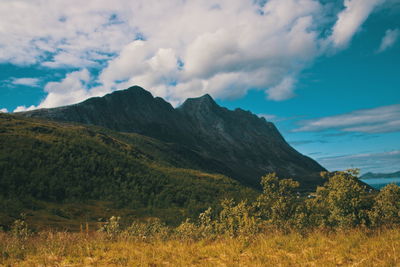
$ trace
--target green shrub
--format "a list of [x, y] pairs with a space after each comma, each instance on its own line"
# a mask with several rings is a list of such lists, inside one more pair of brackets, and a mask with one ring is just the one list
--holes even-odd
[[379, 194], [375, 198], [373, 207], [370, 213], [372, 224], [375, 226], [387, 225], [400, 224], [400, 187], [394, 184], [389, 184], [380, 190]]
[[299, 187], [299, 183], [290, 179], [279, 179], [275, 173], [271, 173], [261, 178], [261, 183], [263, 190], [262, 194], [257, 199], [254, 206], [259, 217], [264, 220], [268, 224], [276, 226], [280, 228], [289, 228], [298, 208], [298, 197], [296, 189]]
[[255, 234], [259, 232], [260, 226], [259, 219], [255, 217], [251, 206], [248, 205], [246, 201], [242, 201], [236, 205], [234, 201], [232, 199], [228, 200], [224, 200], [221, 204], [222, 208], [215, 223], [216, 231], [219, 234], [227, 235], [232, 237], [239, 236], [250, 236]]
[[28, 225], [25, 220], [25, 215], [23, 214], [21, 214], [21, 219], [19, 219], [15, 220], [11, 226], [10, 230], [13, 236], [18, 239], [21, 240], [26, 240], [32, 234], [28, 227]]
[[100, 232], [104, 232], [107, 236], [110, 239], [114, 239], [116, 238], [118, 234], [120, 234], [122, 230], [121, 231], [120, 221], [121, 217], [113, 216], [99, 229]]
[[165, 239], [169, 236], [171, 231], [169, 227], [168, 227], [157, 218], [153, 218], [144, 222], [133, 222], [124, 232], [127, 236], [139, 238], [143, 240], [147, 240], [157, 238], [155, 239], [160, 239], [164, 240]]
[[201, 238], [202, 237], [200, 229], [196, 224], [191, 222], [190, 219], [186, 219], [186, 220], [179, 225], [179, 226], [174, 229], [175, 236], [180, 239], [185, 240], [197, 240]]
[[329, 173], [323, 173], [322, 176], [328, 179], [324, 186], [317, 189], [316, 198], [311, 201], [311, 205], [314, 209], [312, 212], [316, 222], [323, 226], [341, 227], [342, 228], [353, 227], [359, 225], [368, 225], [369, 223], [368, 210], [370, 207], [366, 194], [366, 187], [360, 183], [357, 177], [357, 170], [346, 170], [348, 171]]

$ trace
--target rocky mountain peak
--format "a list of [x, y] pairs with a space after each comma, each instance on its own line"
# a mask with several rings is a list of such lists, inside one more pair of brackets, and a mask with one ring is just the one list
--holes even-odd
[[210, 169], [210, 164], [201, 168], [214, 172], [222, 173], [238, 180], [242, 183], [255, 186], [259, 185], [260, 177], [269, 172], [276, 172], [283, 177], [289, 177], [299, 180], [304, 188], [311, 188], [321, 183], [318, 173], [325, 170], [318, 163], [307, 157], [302, 155], [288, 145], [273, 123], [267, 122], [250, 112], [239, 109], [232, 111], [218, 105], [210, 95], [206, 94], [200, 97], [187, 99], [179, 108], [175, 109], [168, 102], [158, 97], [154, 98], [152, 94], [139, 86], [134, 86], [124, 90], [116, 91], [103, 97], [92, 98], [74, 105], [44, 110], [36, 110], [19, 114], [26, 117], [40, 117], [60, 121], [70, 121], [101, 126], [122, 132], [133, 132], [174, 144], [187, 154], [194, 153], [208, 162], [213, 162], [218, 168]]
[[219, 106], [209, 94], [207, 94], [203, 95], [203, 96], [195, 98], [189, 98], [178, 108], [187, 111], [197, 111], [201, 109], [204, 110], [210, 110], [214, 109], [219, 108]]

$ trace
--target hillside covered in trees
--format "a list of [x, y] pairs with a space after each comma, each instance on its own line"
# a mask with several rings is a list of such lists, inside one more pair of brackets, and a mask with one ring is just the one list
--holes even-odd
[[254, 191], [243, 186], [234, 180], [219, 174], [213, 174], [193, 169], [201, 169], [202, 161], [198, 161], [195, 152], [182, 154], [179, 147], [136, 134], [122, 134], [96, 127], [52, 122], [35, 119], [29, 119], [7, 114], [0, 114], [0, 215], [3, 226], [26, 208], [37, 209], [34, 203], [38, 200], [50, 203], [84, 203], [91, 200], [108, 201], [113, 208], [146, 209], [154, 208], [168, 210], [169, 216], [179, 218], [197, 213], [227, 197], [238, 199], [252, 196]]

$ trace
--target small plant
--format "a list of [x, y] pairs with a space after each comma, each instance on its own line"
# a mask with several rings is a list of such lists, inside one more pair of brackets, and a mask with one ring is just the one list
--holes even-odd
[[121, 230], [120, 221], [121, 217], [117, 216], [113, 216], [98, 230], [101, 232], [107, 233], [106, 234], [109, 239], [115, 239], [120, 232], [121, 234]]
[[11, 232], [14, 237], [21, 240], [26, 240], [31, 235], [31, 231], [29, 230], [28, 225], [25, 220], [25, 214], [21, 214], [21, 218], [14, 221], [12, 225], [11, 226]]
[[170, 232], [170, 231], [169, 227], [168, 227], [157, 218], [153, 218], [155, 219], [151, 219], [144, 223], [138, 222], [134, 222], [126, 229], [124, 233], [130, 236], [139, 238], [143, 240], [148, 240], [154, 238], [165, 239], [169, 236]]
[[175, 233], [177, 237], [183, 240], [196, 240], [200, 238], [200, 231], [198, 226], [190, 221], [191, 220], [187, 219], [185, 221], [180, 224], [176, 229], [175, 227]]

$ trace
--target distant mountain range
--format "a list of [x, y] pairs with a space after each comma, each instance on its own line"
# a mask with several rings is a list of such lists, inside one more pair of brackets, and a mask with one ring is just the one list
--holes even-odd
[[[241, 109], [229, 110], [219, 106], [208, 94], [198, 98], [187, 99], [180, 107], [176, 108], [161, 98], [152, 96], [151, 93], [137, 86], [128, 89], [114, 92], [103, 97], [91, 98], [81, 103], [62, 107], [47, 109], [42, 109], [16, 114], [29, 118], [43, 118], [63, 122], [73, 122], [104, 127], [119, 132], [135, 133], [153, 138], [170, 145], [182, 155], [188, 155], [176, 159], [175, 165], [179, 167], [184, 166], [212, 173], [220, 173], [233, 178], [245, 185], [257, 187], [260, 181], [260, 177], [270, 172], [276, 172], [282, 177], [289, 177], [299, 181], [301, 185], [301, 190], [312, 190], [323, 182], [318, 173], [326, 170], [315, 161], [299, 153], [286, 142], [273, 123]], [[171, 157], [177, 154], [171, 152]]]
[[400, 171], [396, 171], [398, 172], [388, 173], [375, 173], [369, 172], [362, 175], [361, 176], [360, 178], [363, 179], [381, 178], [399, 178], [400, 176]]

